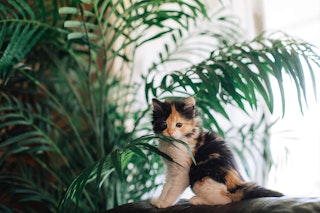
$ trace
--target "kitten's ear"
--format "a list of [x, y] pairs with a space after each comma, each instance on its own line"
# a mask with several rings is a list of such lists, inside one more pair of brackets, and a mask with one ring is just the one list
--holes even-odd
[[155, 110], [161, 110], [162, 108], [162, 102], [160, 102], [160, 101], [156, 99], [152, 99], [152, 103], [154, 111]]
[[184, 107], [189, 108], [194, 108], [195, 106], [196, 101], [195, 100], [193, 96], [190, 97], [185, 99], [184, 102], [186, 106]]

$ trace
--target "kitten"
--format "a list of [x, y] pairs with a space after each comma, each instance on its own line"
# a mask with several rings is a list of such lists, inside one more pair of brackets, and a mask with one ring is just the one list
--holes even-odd
[[192, 97], [182, 100], [176, 100], [163, 102], [153, 99], [153, 119], [152, 123], [155, 134], [161, 134], [167, 136], [183, 141], [189, 145], [195, 160], [197, 164], [194, 164], [187, 149], [182, 143], [176, 142], [172, 144], [159, 140], [159, 150], [170, 156], [174, 161], [174, 163], [164, 159], [167, 166], [166, 182], [159, 198], [151, 200], [151, 204], [159, 208], [164, 208], [173, 205], [186, 188], [190, 185], [195, 195], [189, 201], [191, 204], [196, 205], [206, 204], [211, 205], [226, 204], [232, 202], [254, 198], [263, 197], [279, 197], [284, 195], [281, 193], [263, 188], [255, 184], [245, 182], [241, 177], [237, 169], [233, 155], [226, 143], [217, 133], [200, 131], [201, 125], [201, 120], [195, 108], [195, 99]]

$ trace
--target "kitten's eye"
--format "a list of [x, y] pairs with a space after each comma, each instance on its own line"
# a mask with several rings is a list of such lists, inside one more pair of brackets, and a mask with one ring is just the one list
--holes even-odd
[[179, 122], [180, 123], [176, 123], [176, 127], [180, 128], [184, 125], [183, 124]]
[[165, 121], [164, 120], [161, 124], [162, 128], [165, 128], [163, 129], [167, 128], [167, 122]]

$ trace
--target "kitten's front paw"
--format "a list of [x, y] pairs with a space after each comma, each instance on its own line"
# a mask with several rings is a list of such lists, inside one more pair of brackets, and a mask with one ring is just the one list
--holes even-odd
[[157, 199], [151, 199], [150, 202], [150, 204], [157, 207], [159, 202], [161, 201]]
[[170, 204], [158, 199], [152, 199], [150, 202], [152, 205], [158, 208], [166, 208], [172, 205]]

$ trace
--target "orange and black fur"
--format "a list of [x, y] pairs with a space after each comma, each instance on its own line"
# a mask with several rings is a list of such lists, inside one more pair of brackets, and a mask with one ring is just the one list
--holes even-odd
[[179, 143], [173, 145], [163, 141], [159, 141], [159, 149], [169, 155], [178, 164], [174, 164], [165, 160], [167, 167], [167, 179], [160, 197], [151, 201], [152, 204], [160, 208], [164, 208], [173, 204], [189, 184], [196, 195], [190, 199], [190, 203], [195, 205], [206, 204], [212, 205], [225, 204], [242, 200], [263, 197], [279, 197], [284, 195], [278, 192], [266, 189], [253, 183], [249, 183], [244, 181], [238, 171], [233, 154], [225, 142], [217, 133], [211, 132], [203, 132], [200, 130], [201, 126], [201, 121], [199, 116], [195, 107], [195, 101], [193, 97], [187, 99], [162, 102], [155, 99], [153, 101], [153, 129], [156, 134], [161, 134], [183, 141], [188, 144], [192, 151], [196, 164], [192, 163], [191, 157], [185, 148]]

